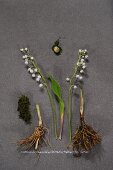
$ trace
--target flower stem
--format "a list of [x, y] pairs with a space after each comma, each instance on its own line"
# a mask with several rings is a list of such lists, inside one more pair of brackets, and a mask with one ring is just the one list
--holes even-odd
[[54, 133], [57, 140], [57, 124], [56, 115], [56, 111], [54, 101], [52, 96], [49, 90], [48, 85], [47, 87], [47, 91], [50, 101], [53, 114], [53, 119]]
[[[72, 98], [71, 93], [73, 84], [73, 80], [74, 82], [76, 80], [76, 76], [78, 72], [78, 69], [80, 66], [76, 64], [74, 65], [73, 74], [71, 76], [69, 84], [68, 97], [68, 112], [69, 126], [69, 133], [70, 143], [72, 140]], [[81, 56], [79, 55], [77, 63], [79, 63], [81, 58]]]
[[68, 93], [68, 112], [69, 126], [69, 133], [70, 143], [72, 139], [72, 103], [71, 92], [71, 88], [69, 88]]

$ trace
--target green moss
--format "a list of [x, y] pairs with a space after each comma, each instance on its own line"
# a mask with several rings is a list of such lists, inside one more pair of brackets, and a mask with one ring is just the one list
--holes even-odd
[[18, 105], [18, 109], [17, 109], [19, 112], [19, 118], [24, 120], [26, 124], [30, 124], [31, 122], [31, 118], [32, 118], [29, 106], [30, 106], [30, 102], [28, 97], [24, 95], [23, 94], [20, 98], [19, 96]]

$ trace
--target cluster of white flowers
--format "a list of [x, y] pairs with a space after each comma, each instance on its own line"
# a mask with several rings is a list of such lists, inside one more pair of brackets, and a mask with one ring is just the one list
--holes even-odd
[[[77, 89], [77, 84], [78, 82], [83, 80], [83, 75], [85, 71], [86, 67], [86, 63], [88, 58], [88, 53], [86, 49], [85, 50], [79, 49], [79, 57], [78, 61], [76, 65], [76, 69], [74, 70], [76, 70], [74, 74], [75, 76], [74, 75], [75, 79], [75, 85], [72, 85], [73, 89]], [[67, 82], [71, 82], [71, 78], [67, 77], [66, 80]]]
[[24, 60], [24, 62], [27, 67], [28, 72], [31, 74], [32, 78], [34, 78], [36, 81], [37, 82], [39, 83], [39, 87], [42, 88], [43, 88], [43, 86], [42, 79], [40, 78], [42, 78], [38, 70], [40, 70], [34, 65], [36, 65], [35, 62], [34, 57], [29, 54], [29, 52], [28, 48], [23, 48], [19, 50], [22, 52], [23, 56], [22, 57]]

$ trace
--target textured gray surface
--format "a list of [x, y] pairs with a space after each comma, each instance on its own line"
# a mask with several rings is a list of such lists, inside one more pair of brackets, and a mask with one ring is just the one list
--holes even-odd
[[[112, 95], [113, 87], [113, 56], [113, 4], [112, 0], [36, 0], [0, 0], [0, 170], [33, 170], [37, 169], [44, 170], [63, 170], [61, 169], [70, 170], [90, 170], [113, 169], [113, 163], [112, 159], [113, 151], [113, 93]], [[43, 68], [45, 70], [55, 75], [57, 80], [59, 80], [63, 88], [63, 95], [66, 102], [67, 94], [67, 90], [68, 86], [65, 81], [65, 77], [70, 74], [74, 62], [77, 57], [78, 48], [85, 48], [89, 50], [90, 62], [88, 65], [88, 78], [84, 80], [84, 86], [85, 92], [87, 120], [93, 126], [101, 132], [103, 138], [102, 145], [98, 147], [88, 155], [85, 155], [79, 159], [74, 158], [70, 155], [62, 154], [64, 155], [55, 154], [45, 155], [41, 155], [39, 162], [35, 154], [19, 154], [15, 142], [24, 137], [32, 132], [37, 122], [36, 113], [33, 111], [33, 122], [31, 126], [26, 126], [23, 121], [18, 119], [17, 106], [18, 97], [23, 93], [28, 95], [32, 103], [32, 112], [34, 107], [35, 103], [39, 102], [41, 105], [43, 113], [43, 118], [48, 128], [51, 128], [51, 110], [48, 97], [45, 91], [42, 95], [36, 84], [28, 74], [24, 66], [19, 49], [19, 48], [29, 46], [36, 59]], [[62, 141], [55, 141], [52, 134], [51, 141], [54, 149], [59, 150], [65, 150], [69, 140], [66, 122], [66, 115], [65, 118], [65, 127], [63, 139]], [[51, 48], [52, 44], [60, 35], [63, 51], [62, 56], [56, 56], [52, 53]], [[79, 119], [78, 111], [76, 108], [78, 105], [78, 99], [74, 97], [73, 100], [73, 131], [76, 127]], [[42, 148], [45, 150], [48, 148]]]

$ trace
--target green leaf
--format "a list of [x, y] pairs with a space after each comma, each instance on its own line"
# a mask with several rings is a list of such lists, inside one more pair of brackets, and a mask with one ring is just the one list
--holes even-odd
[[58, 82], [51, 76], [48, 77], [51, 82], [51, 89], [54, 94], [57, 98], [59, 105], [61, 115], [64, 111], [64, 102], [62, 98], [61, 92], [61, 88]]
[[64, 111], [65, 107], [63, 99], [62, 100], [61, 88], [58, 82], [51, 76], [48, 77], [51, 82], [51, 89], [53, 93], [57, 99], [59, 105], [60, 115], [60, 128], [59, 139], [63, 138], [62, 137], [63, 126], [64, 118]]
[[51, 82], [51, 88], [53, 92], [58, 98], [58, 99], [61, 98], [61, 90], [60, 86], [56, 80], [51, 76], [48, 77], [48, 78]]

